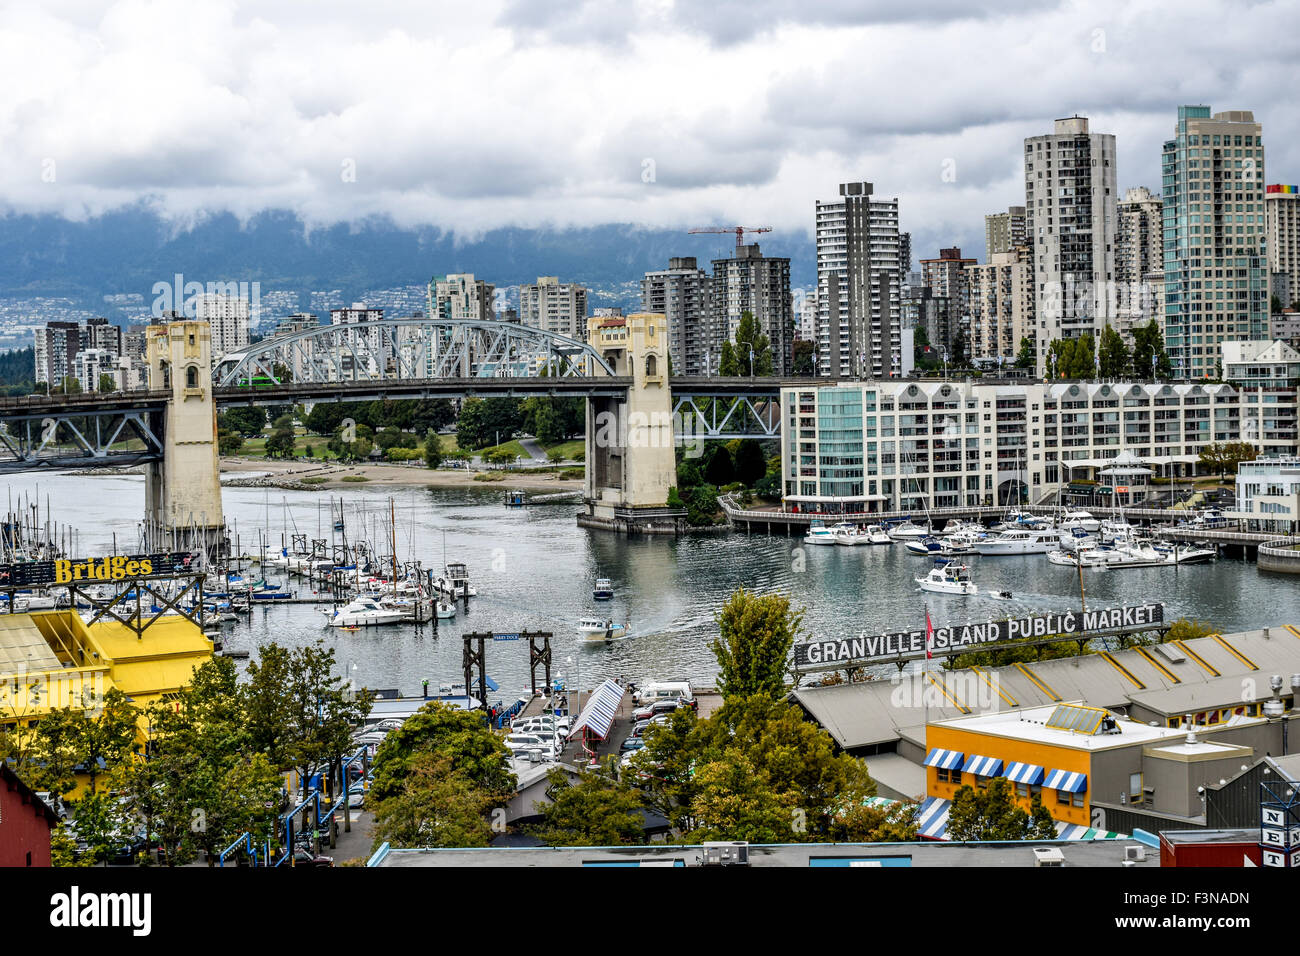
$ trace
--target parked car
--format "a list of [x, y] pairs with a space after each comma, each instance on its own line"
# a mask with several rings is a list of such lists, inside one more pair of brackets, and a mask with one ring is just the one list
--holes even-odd
[[670, 718], [666, 715], [659, 715], [648, 719], [637, 722], [632, 731], [632, 736], [637, 737], [642, 737], [646, 729], [653, 725], [663, 725], [669, 722]]
[[621, 743], [620, 752], [625, 753], [632, 753], [645, 747], [645, 742], [643, 738], [636, 736], [630, 736]]
[[659, 699], [650, 704], [639, 707], [633, 712], [633, 720], [637, 721], [665, 714], [670, 714], [678, 709], [691, 706], [683, 697], [674, 697], [676, 698]]
[[334, 867], [333, 857], [315, 854], [308, 848], [297, 846], [293, 855], [293, 867], [319, 868], [324, 867]]

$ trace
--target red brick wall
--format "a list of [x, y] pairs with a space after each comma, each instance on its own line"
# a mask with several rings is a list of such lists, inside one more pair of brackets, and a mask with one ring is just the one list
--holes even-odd
[[27, 802], [18, 791], [0, 779], [0, 867], [50, 866], [50, 824], [39, 803]]

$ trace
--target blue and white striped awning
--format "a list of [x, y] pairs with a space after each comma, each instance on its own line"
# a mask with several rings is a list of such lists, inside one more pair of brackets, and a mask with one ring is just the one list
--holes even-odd
[[930, 750], [924, 762], [924, 766], [929, 767], [933, 766], [945, 770], [960, 769], [965, 757], [962, 752], [952, 751], [935, 748]]
[[1044, 789], [1052, 789], [1074, 793], [1084, 792], [1087, 788], [1087, 778], [1085, 774], [1068, 772], [1061, 770], [1051, 770], [1043, 784]]
[[1063, 840], [1080, 841], [1130, 839], [1126, 835], [1118, 832], [1102, 830], [1082, 825], [1057, 822], [1058, 837]]
[[918, 834], [923, 838], [941, 840], [947, 840], [946, 833], [951, 801], [935, 797], [927, 797], [922, 803], [918, 819]]
[[1045, 770], [1041, 766], [1018, 762], [1007, 764], [1005, 776], [1010, 782], [1028, 785], [1037, 785], [1041, 783], [1045, 775]]
[[972, 773], [979, 776], [992, 777], [998, 776], [1002, 769], [1003, 761], [995, 758], [972, 754], [967, 757], [962, 769], [962, 773]]
[[595, 737], [603, 740], [608, 736], [624, 694], [624, 688], [612, 679], [607, 679], [592, 692], [573, 725], [566, 739], [571, 740], [588, 728]]

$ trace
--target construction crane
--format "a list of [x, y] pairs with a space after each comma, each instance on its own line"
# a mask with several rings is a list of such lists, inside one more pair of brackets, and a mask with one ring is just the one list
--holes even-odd
[[736, 249], [738, 254], [743, 245], [743, 234], [747, 232], [754, 233], [765, 233], [773, 231], [771, 227], [748, 227], [737, 226], [733, 227], [716, 227], [694, 228], [688, 230], [688, 234], [725, 234], [734, 232], [736, 239]]

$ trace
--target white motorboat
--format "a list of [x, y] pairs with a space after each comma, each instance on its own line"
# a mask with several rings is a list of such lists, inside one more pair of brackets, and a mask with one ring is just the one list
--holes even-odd
[[923, 538], [914, 540], [907, 540], [903, 542], [905, 549], [911, 554], [919, 556], [941, 556], [943, 549], [942, 541], [934, 536], [928, 536]]
[[1073, 510], [1063, 513], [1057, 527], [1062, 530], [1071, 530], [1077, 527], [1089, 533], [1095, 533], [1099, 531], [1102, 523], [1086, 510]]
[[892, 540], [881, 526], [872, 524], [866, 527], [866, 533], [868, 537], [868, 543], [874, 545], [888, 545], [893, 543]]
[[348, 604], [334, 611], [323, 611], [330, 627], [365, 627], [404, 622], [411, 618], [408, 611], [399, 607], [385, 607], [371, 597], [359, 597]]
[[611, 600], [614, 596], [614, 592], [611, 580], [607, 578], [596, 578], [593, 590], [593, 600]]
[[901, 541], [907, 541], [923, 539], [932, 535], [932, 529], [918, 525], [907, 519], [886, 529], [886, 533], [890, 539], [896, 542]]
[[456, 616], [456, 607], [454, 603], [443, 597], [438, 600], [435, 606], [436, 617], [441, 620], [451, 619]]
[[871, 544], [870, 536], [864, 528], [848, 523], [841, 523], [834, 526], [831, 530], [835, 537], [836, 543], [841, 546], [855, 546]]
[[1122, 515], [1116, 518], [1108, 518], [1101, 521], [1099, 532], [1100, 541], [1104, 543], [1109, 543], [1119, 540], [1130, 540], [1138, 529], [1131, 524]]
[[973, 542], [972, 547], [975, 552], [983, 556], [1023, 555], [1028, 554], [1044, 554], [1059, 547], [1060, 543], [1056, 532], [1045, 530], [1013, 529]]
[[814, 518], [803, 540], [805, 544], [814, 545], [837, 545], [838, 541], [835, 533], [832, 529], [825, 526], [821, 520]]
[[937, 563], [925, 578], [913, 578], [923, 590], [939, 593], [962, 595], [975, 595], [978, 591], [977, 586], [971, 581], [969, 568], [954, 561]]
[[1207, 547], [1177, 544], [1172, 546], [1166, 545], [1157, 547], [1156, 551], [1164, 556], [1164, 563], [1175, 565], [1205, 563], [1215, 560], [1217, 556], [1217, 550]]
[[1078, 527], [1069, 531], [1061, 530], [1058, 539], [1061, 549], [1070, 552], [1093, 548], [1102, 543], [1097, 536], [1088, 533]]
[[453, 599], [476, 596], [477, 592], [469, 582], [467, 567], [462, 563], [453, 562], [446, 565], [444, 574], [435, 579], [434, 585], [437, 589]]
[[607, 641], [616, 639], [626, 636], [629, 627], [626, 623], [618, 624], [611, 619], [591, 618], [584, 618], [578, 622], [578, 631], [587, 641]]

